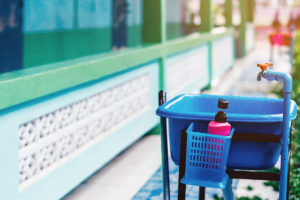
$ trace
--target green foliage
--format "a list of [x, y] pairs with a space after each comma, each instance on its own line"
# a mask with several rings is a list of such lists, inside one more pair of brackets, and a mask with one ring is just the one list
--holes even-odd
[[213, 199], [216, 200], [224, 200], [224, 198], [222, 197], [220, 197], [216, 194], [214, 194]]
[[[263, 199], [258, 196], [254, 195], [253, 197], [239, 197], [235, 199], [237, 200], [261, 200]], [[220, 197], [216, 194], [213, 196], [214, 200], [224, 200], [224, 198], [222, 197]]]
[[[291, 160], [290, 182], [290, 198], [294, 200], [299, 200], [300, 198], [300, 168], [299, 170], [300, 164], [300, 114], [298, 109], [298, 116], [295, 121], [293, 125], [295, 129], [292, 135]], [[292, 97], [296, 102], [299, 106], [300, 104], [300, 32], [297, 32], [297, 33], [294, 46], [294, 62], [292, 75], [293, 79], [293, 92]]]
[[251, 186], [247, 186], [247, 190], [250, 191], [254, 190], [253, 189], [253, 187]]
[[263, 185], [272, 187], [274, 191], [279, 191], [279, 182], [277, 181], [268, 181], [263, 183], [265, 184]]
[[300, 200], [300, 168], [295, 168], [295, 167], [291, 170], [290, 179], [290, 196], [292, 200]]
[[236, 199], [238, 200], [261, 200], [263, 199], [255, 195], [254, 197], [240, 197]]
[[[274, 191], [279, 191], [279, 182], [277, 181], [268, 181], [264, 182], [265, 187], [266, 186], [269, 186], [273, 188]], [[265, 171], [275, 173], [279, 173], [280, 171], [279, 169], [274, 167], [274, 168], [267, 170]]]

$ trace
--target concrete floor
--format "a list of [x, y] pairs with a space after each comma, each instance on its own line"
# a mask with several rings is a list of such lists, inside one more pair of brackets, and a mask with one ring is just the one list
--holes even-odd
[[116, 158], [106, 166], [96, 173], [67, 196], [63, 200], [130, 200], [148, 180], [160, 166], [161, 162], [160, 143], [160, 135], [153, 135], [144, 137]]

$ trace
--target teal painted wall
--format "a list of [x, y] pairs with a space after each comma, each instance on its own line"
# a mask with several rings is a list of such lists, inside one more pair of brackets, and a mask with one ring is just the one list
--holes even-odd
[[[52, 0], [54, 1], [40, 0], [25, 0], [24, 5], [24, 67], [26, 68], [77, 58], [111, 51], [112, 41], [112, 32], [111, 28], [112, 20], [112, 0], [86, 0], [82, 1], [76, 0], [71, 1]], [[142, 42], [142, 0], [128, 0], [128, 11], [127, 20], [128, 24], [127, 33], [127, 46], [131, 47], [140, 46]]]
[[24, 39], [24, 66], [25, 68], [37, 66], [45, 64], [77, 58], [79, 57], [91, 55], [110, 51], [111, 47], [111, 28], [99, 28], [97, 29], [91, 29], [71, 30], [51, 32], [25, 34]]

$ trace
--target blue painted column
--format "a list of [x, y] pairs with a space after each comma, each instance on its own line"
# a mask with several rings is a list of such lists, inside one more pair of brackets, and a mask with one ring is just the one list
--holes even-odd
[[23, 29], [22, 17], [23, 19], [22, 12], [22, 0], [9, 0], [11, 1], [4, 0], [0, 0], [0, 73], [12, 71], [17, 69], [21, 69], [23, 66], [23, 34], [22, 27]]

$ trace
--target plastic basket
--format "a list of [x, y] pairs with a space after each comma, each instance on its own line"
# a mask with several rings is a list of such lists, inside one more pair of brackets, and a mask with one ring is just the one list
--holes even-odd
[[282, 34], [274, 32], [273, 32], [269, 34], [269, 40], [272, 46], [273, 45], [277, 45], [282, 46], [283, 37]]
[[221, 188], [225, 188], [228, 179], [228, 175], [226, 173], [226, 168], [231, 142], [232, 136], [234, 132], [234, 128], [232, 128], [229, 136], [225, 136], [209, 134], [207, 132], [207, 127], [204, 127], [196, 123], [192, 123], [187, 130], [187, 138], [186, 165], [184, 178], [181, 181], [182, 183], [187, 184], [205, 187]]
[[[180, 142], [181, 130], [186, 129], [193, 122], [200, 124], [204, 127], [207, 127], [209, 122], [213, 120], [216, 112], [218, 111], [217, 104], [219, 98], [223, 98], [230, 101], [229, 107], [226, 111], [229, 123], [235, 128], [236, 132], [245, 133], [280, 135], [282, 134], [283, 108], [283, 99], [251, 97], [231, 96], [207, 95], [200, 94], [202, 95], [183, 94], [172, 99], [157, 109], [157, 115], [168, 118], [169, 128], [169, 135], [171, 155], [173, 160], [176, 164], [179, 164], [180, 150]], [[233, 141], [231, 147], [230, 154], [227, 166], [234, 169], [267, 169], [273, 167], [277, 161], [281, 150], [279, 143], [253, 142], [237, 141]], [[297, 112], [297, 106], [295, 102], [291, 100], [290, 120], [295, 119]]]

